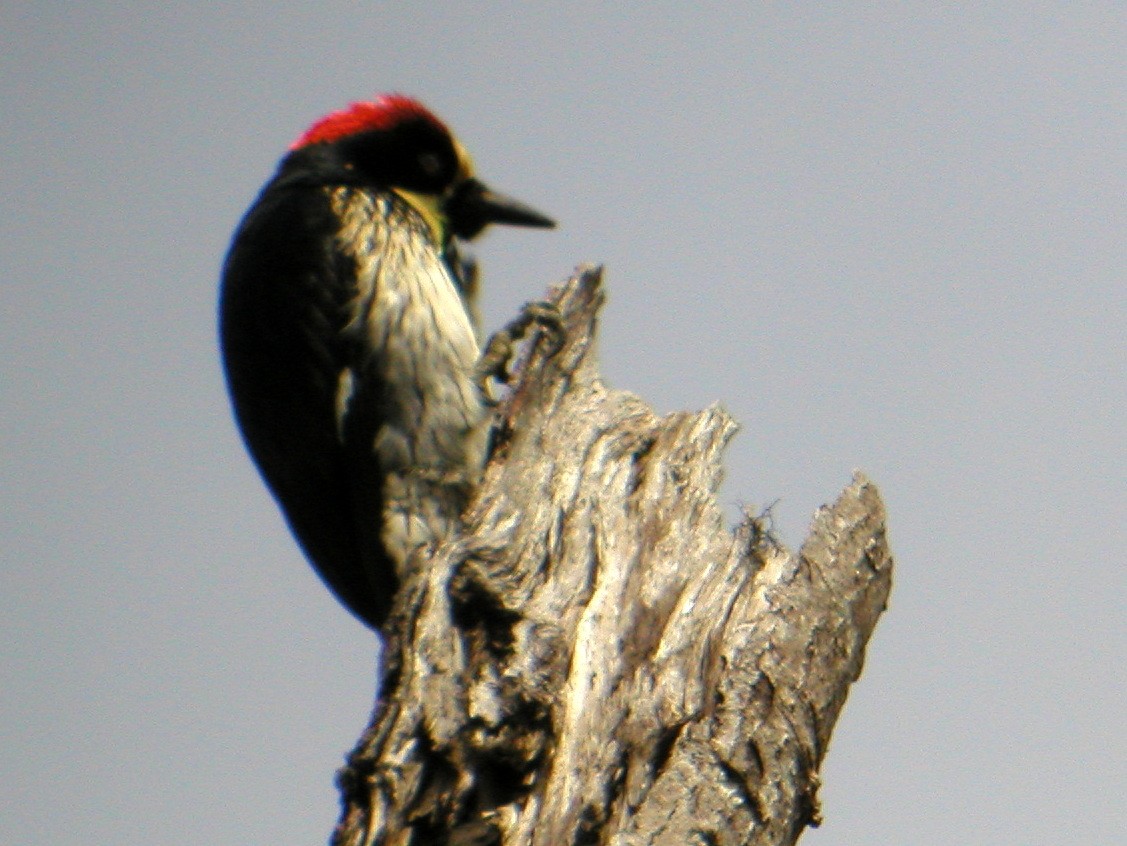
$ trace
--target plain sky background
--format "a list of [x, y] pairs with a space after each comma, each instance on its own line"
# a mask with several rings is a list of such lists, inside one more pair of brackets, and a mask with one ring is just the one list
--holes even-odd
[[557, 232], [497, 231], [478, 244], [490, 330], [581, 262], [605, 262], [609, 295], [600, 344], [607, 379], [667, 411], [722, 402], [744, 426], [729, 451], [725, 508], [771, 504], [784, 541], [799, 544], [814, 508], [834, 498], [857, 466], [871, 475], [885, 496], [897, 569], [893, 594], [823, 766], [824, 826], [803, 837], [807, 845], [1127, 844], [1127, 341], [1127, 8], [1121, 3], [856, 4], [136, 3], [4, 3], [0, 22], [0, 844], [323, 844], [338, 814], [333, 773], [367, 721], [374, 685], [376, 641], [331, 599], [298, 552], [235, 434], [219, 369], [214, 325], [217, 272], [233, 228], [291, 140], [320, 114], [388, 89], [420, 96], [461, 135], [485, 180], [558, 218]]

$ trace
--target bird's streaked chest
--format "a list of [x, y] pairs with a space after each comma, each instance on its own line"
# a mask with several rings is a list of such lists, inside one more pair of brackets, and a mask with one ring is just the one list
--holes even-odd
[[338, 187], [329, 196], [341, 225], [337, 238], [339, 248], [356, 262], [355, 289], [348, 305], [343, 330], [353, 354], [341, 374], [336, 415], [343, 431], [356, 402], [374, 403], [378, 409], [371, 432], [365, 432], [385, 470], [417, 468], [447, 471], [480, 463], [484, 449], [485, 412], [474, 374], [479, 354], [478, 341], [464, 301], [421, 216], [395, 195]]

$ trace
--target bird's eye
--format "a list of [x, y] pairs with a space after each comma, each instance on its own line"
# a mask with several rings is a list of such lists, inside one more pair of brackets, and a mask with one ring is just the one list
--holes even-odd
[[442, 161], [439, 155], [434, 152], [429, 151], [421, 153], [418, 157], [418, 163], [422, 171], [427, 175], [433, 177], [439, 175], [442, 169]]

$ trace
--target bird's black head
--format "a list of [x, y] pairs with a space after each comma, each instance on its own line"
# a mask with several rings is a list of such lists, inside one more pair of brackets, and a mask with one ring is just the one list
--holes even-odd
[[331, 144], [337, 161], [359, 180], [378, 188], [394, 190], [419, 210], [433, 226], [440, 241], [451, 235], [470, 240], [491, 223], [553, 228], [555, 222], [524, 204], [493, 192], [474, 177], [472, 159], [446, 126], [419, 102], [401, 95], [387, 94], [369, 102], [357, 102], [314, 123], [290, 148], [296, 150]]

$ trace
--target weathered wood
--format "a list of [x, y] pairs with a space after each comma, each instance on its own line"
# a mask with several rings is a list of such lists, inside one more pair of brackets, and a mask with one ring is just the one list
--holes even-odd
[[831, 507], [821, 509], [797, 555], [775, 542], [761, 521], [748, 515], [733, 534], [716, 503], [723, 449], [737, 427], [720, 407], [658, 417], [637, 397], [602, 384], [593, 347], [602, 295], [599, 270], [585, 269], [553, 294], [567, 325], [567, 341], [555, 357], [526, 349], [511, 392], [499, 408], [494, 452], [461, 538], [423, 552], [397, 599], [387, 630], [382, 694], [371, 723], [340, 775], [343, 811], [333, 844], [498, 844], [527, 846], [793, 843], [807, 824], [818, 824], [817, 773], [838, 715], [890, 589], [892, 561], [885, 539], [883, 507], [875, 487], [859, 473]]

